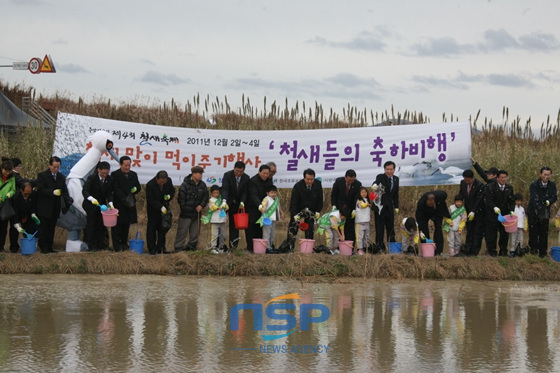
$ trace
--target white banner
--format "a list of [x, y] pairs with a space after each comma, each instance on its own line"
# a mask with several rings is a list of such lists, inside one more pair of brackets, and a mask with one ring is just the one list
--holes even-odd
[[[471, 135], [469, 122], [330, 129], [260, 131], [212, 130], [150, 125], [60, 113], [58, 114], [53, 155], [62, 158], [63, 173], [67, 174], [72, 165], [85, 154], [88, 148], [88, 136], [99, 130], [105, 130], [113, 135], [114, 149], [119, 156], [128, 155], [132, 160], [132, 169], [138, 173], [141, 183], [146, 183], [160, 170], [166, 170], [176, 186], [189, 174], [192, 166], [199, 165], [205, 168], [204, 179], [208, 185], [220, 184], [223, 173], [232, 169], [235, 162], [239, 160], [246, 163], [246, 172], [250, 177], [256, 174], [260, 165], [275, 161], [278, 169], [273, 182], [280, 188], [290, 188], [303, 177], [303, 169], [312, 168], [323, 182], [324, 187], [331, 187], [337, 177], [343, 176], [348, 168], [356, 171], [358, 180], [368, 187], [372, 184], [377, 174], [383, 173], [383, 164], [390, 160], [397, 164], [395, 175], [401, 176], [401, 186], [449, 184], [459, 184], [463, 170], [471, 167]], [[119, 166], [111, 160], [111, 172]], [[103, 157], [109, 160], [110, 156], [105, 152]]]

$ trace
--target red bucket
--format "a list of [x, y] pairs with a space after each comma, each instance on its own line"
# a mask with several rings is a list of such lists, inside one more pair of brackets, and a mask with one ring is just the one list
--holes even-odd
[[104, 226], [109, 227], [113, 227], [117, 225], [117, 219], [119, 210], [117, 209], [109, 209], [105, 211], [101, 211]]
[[243, 230], [248, 228], [249, 222], [249, 214], [245, 213], [245, 211], [244, 207], [240, 209], [239, 209], [237, 214], [233, 214], [234, 220], [235, 228], [239, 230]]

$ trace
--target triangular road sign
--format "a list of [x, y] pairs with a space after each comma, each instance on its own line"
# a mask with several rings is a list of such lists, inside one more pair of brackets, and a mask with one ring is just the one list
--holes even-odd
[[41, 73], [54, 73], [57, 71], [56, 70], [52, 62], [50, 57], [47, 55], [45, 55], [40, 70]]

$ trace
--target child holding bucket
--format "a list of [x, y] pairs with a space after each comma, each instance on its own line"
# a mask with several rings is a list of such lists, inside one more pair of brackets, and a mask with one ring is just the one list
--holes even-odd
[[263, 214], [257, 222], [262, 226], [264, 225], [263, 230], [263, 239], [267, 240], [268, 244], [267, 250], [272, 250], [275, 233], [275, 221], [285, 218], [283, 212], [280, 206], [280, 202], [277, 196], [277, 187], [274, 185], [269, 185], [266, 189], [267, 194], [258, 208]]
[[515, 253], [517, 246], [522, 247], [524, 239], [524, 235], [527, 231], [528, 225], [528, 219], [525, 212], [523, 205], [523, 196], [520, 194], [515, 194], [513, 197], [515, 201], [515, 207], [513, 213], [517, 218], [516, 224], [517, 228], [514, 232], [509, 233], [509, 257], [515, 257]]
[[442, 229], [448, 233], [448, 237], [449, 249], [450, 256], [454, 256], [459, 253], [462, 242], [462, 233], [467, 221], [467, 216], [465, 207], [463, 205], [463, 198], [461, 194], [457, 194], [454, 199], [454, 204], [449, 207], [449, 210], [453, 224], [451, 225], [446, 222], [444, 222]]
[[226, 232], [226, 224], [227, 216], [226, 212], [229, 208], [227, 204], [222, 205], [222, 197], [220, 193], [220, 187], [217, 185], [212, 185], [210, 189], [211, 198], [209, 199], [207, 215], [202, 217], [201, 220], [203, 224], [211, 223], [211, 249], [212, 253], [218, 253], [225, 252], [224, 247], [227, 239]]
[[420, 242], [420, 238], [425, 239], [425, 236], [419, 230], [418, 225], [414, 217], [409, 217], [403, 219], [401, 223], [402, 247], [402, 252], [417, 253], [417, 252], [414, 246], [418, 246]]
[[356, 246], [358, 255], [363, 255], [369, 244], [371, 211], [371, 201], [369, 200], [367, 188], [361, 187], [358, 193], [358, 198], [355, 207], [355, 220], [356, 242]]
[[326, 234], [326, 244], [332, 255], [339, 254], [338, 241], [345, 241], [344, 230], [346, 219], [350, 214], [348, 208], [343, 208], [340, 210], [334, 210], [323, 215], [319, 220], [317, 233], [321, 235], [324, 233]]

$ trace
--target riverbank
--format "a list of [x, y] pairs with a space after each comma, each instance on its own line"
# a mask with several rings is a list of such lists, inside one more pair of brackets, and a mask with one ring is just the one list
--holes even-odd
[[131, 252], [119, 253], [110, 252], [39, 254], [24, 256], [20, 254], [0, 253], [0, 274], [131, 274], [218, 276], [268, 276], [283, 277], [308, 282], [334, 282], [345, 278], [364, 279], [395, 279], [440, 280], [463, 279], [467, 280], [560, 281], [560, 264], [551, 259], [528, 255], [520, 258], [492, 257], [483, 256], [471, 258], [448, 258], [444, 257], [422, 258], [414, 256], [381, 254], [346, 257], [341, 255], [333, 256], [322, 254], [302, 254], [254, 255], [244, 251], [237, 251], [229, 255], [225, 254], [213, 255], [206, 251], [198, 251], [159, 255], [139, 255]]

